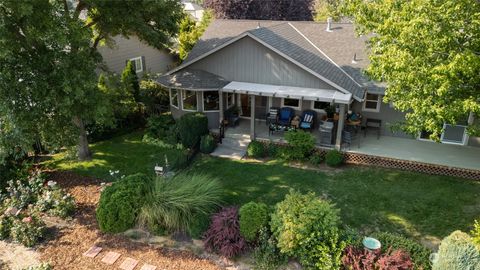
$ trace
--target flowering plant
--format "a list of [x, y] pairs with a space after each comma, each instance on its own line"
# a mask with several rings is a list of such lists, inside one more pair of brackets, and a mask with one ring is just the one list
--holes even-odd
[[13, 219], [13, 221], [10, 234], [13, 240], [22, 244], [27, 247], [31, 247], [35, 245], [44, 236], [45, 230], [45, 225], [43, 221], [35, 214], [31, 214], [22, 218], [17, 218]]

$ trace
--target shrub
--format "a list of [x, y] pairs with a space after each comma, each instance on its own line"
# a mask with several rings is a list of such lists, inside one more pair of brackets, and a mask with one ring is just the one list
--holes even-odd
[[22, 244], [27, 247], [31, 247], [38, 243], [43, 237], [45, 232], [45, 225], [39, 217], [35, 215], [29, 215], [31, 216], [26, 216], [22, 218], [14, 218], [11, 229], [11, 236], [13, 240], [17, 242]]
[[287, 263], [288, 258], [282, 254], [281, 254], [279, 249], [278, 249], [276, 240], [265, 226], [259, 230], [258, 245], [253, 252], [253, 257], [255, 261], [255, 270], [276, 270], [282, 265]]
[[178, 132], [175, 121], [173, 117], [170, 113], [160, 115], [156, 116], [152, 116], [147, 119], [146, 131], [143, 139], [147, 142], [156, 140], [160, 140], [165, 143], [170, 144], [174, 144], [178, 143]]
[[189, 163], [189, 161], [188, 157], [189, 153], [188, 150], [184, 149], [176, 149], [178, 150], [176, 154], [168, 160], [169, 164], [169, 169], [172, 170], [180, 170], [187, 167]]
[[342, 263], [345, 269], [356, 270], [374, 270], [379, 269], [404, 270], [408, 270], [413, 269], [413, 264], [409, 256], [405, 251], [401, 250], [396, 250], [392, 252], [390, 248], [383, 254], [380, 250], [376, 251], [369, 251], [363, 248], [357, 248], [352, 246], [348, 246], [345, 250], [342, 259]]
[[0, 240], [4, 240], [9, 238], [10, 236], [11, 228], [13, 224], [13, 217], [3, 214], [4, 215], [0, 215]]
[[188, 148], [192, 148], [196, 146], [200, 141], [201, 136], [208, 134], [209, 130], [208, 129], [208, 119], [205, 114], [201, 113], [187, 113], [180, 118], [178, 122], [178, 126], [179, 134], [181, 142], [184, 146]]
[[22, 269], [24, 270], [51, 270], [53, 269], [50, 265], [49, 263], [42, 263], [36, 266], [31, 266], [27, 268]]
[[207, 216], [211, 214], [215, 208], [219, 205], [222, 194], [222, 190], [219, 181], [208, 176], [196, 174], [187, 174], [183, 173], [176, 176], [172, 179], [157, 178], [154, 183], [152, 192], [147, 197], [147, 201], [141, 210], [139, 217], [140, 224], [145, 225], [151, 228], [154, 226], [159, 226], [170, 232], [187, 231], [191, 233], [195, 219], [202, 215]]
[[227, 207], [229, 208], [224, 208], [219, 212], [213, 215], [211, 219], [211, 223], [209, 228], [205, 234], [204, 241], [204, 245], [207, 251], [212, 252], [216, 252], [223, 256], [230, 258], [242, 253], [247, 247], [245, 239], [241, 236], [238, 215], [238, 208], [234, 207]]
[[447, 269], [451, 270], [470, 269], [480, 269], [480, 252], [475, 246], [472, 241], [471, 237], [467, 234], [460, 231], [456, 231], [451, 234], [442, 240], [439, 248], [438, 255], [438, 261], [432, 266], [433, 270], [440, 270]]
[[213, 152], [215, 150], [216, 146], [216, 142], [213, 136], [209, 134], [210, 135], [205, 135], [201, 137], [200, 146], [200, 150], [202, 153], [209, 154]]
[[39, 197], [36, 206], [39, 210], [43, 212], [47, 212], [52, 215], [64, 218], [71, 216], [75, 210], [75, 202], [73, 197], [69, 194], [65, 193], [65, 191], [57, 186], [53, 181], [49, 181], [48, 186]]
[[340, 151], [336, 150], [332, 150], [328, 152], [325, 157], [326, 164], [329, 166], [336, 167], [342, 164], [343, 162], [343, 155]]
[[240, 219], [240, 232], [243, 237], [248, 241], [252, 242], [256, 240], [260, 228], [261, 228], [267, 225], [268, 221], [268, 208], [266, 204], [261, 203], [249, 202], [241, 207], [239, 211]]
[[390, 248], [394, 250], [399, 249], [406, 251], [411, 257], [416, 269], [420, 269], [421, 268], [425, 270], [431, 268], [430, 261], [429, 257], [432, 251], [423, 246], [419, 243], [415, 241], [406, 238], [400, 235], [386, 232], [372, 234], [372, 235], [382, 243], [382, 251], [385, 252]]
[[310, 133], [300, 130], [296, 131], [288, 131], [285, 135], [285, 139], [288, 141], [290, 153], [289, 158], [293, 160], [304, 160], [307, 156], [311, 154], [315, 146], [315, 137]]
[[312, 165], [316, 165], [316, 166], [320, 165], [320, 163], [325, 159], [318, 153], [314, 153], [314, 154], [310, 156], [309, 161]]
[[147, 193], [149, 184], [151, 180], [146, 176], [142, 174], [134, 174], [126, 177], [110, 186], [105, 188], [101, 195], [98, 207], [96, 211], [97, 220], [101, 231], [106, 232], [117, 233], [125, 231], [133, 227], [139, 212], [144, 203]]
[[6, 189], [8, 193], [8, 197], [10, 198], [10, 205], [19, 209], [24, 209], [30, 204], [35, 204], [39, 196], [42, 192], [44, 186], [45, 178], [43, 174], [38, 171], [35, 171], [25, 179], [18, 180], [14, 181], [13, 180], [8, 182], [8, 186]]
[[254, 158], [263, 158], [265, 155], [265, 148], [264, 144], [258, 141], [253, 141], [248, 145], [247, 152], [248, 156]]
[[270, 144], [269, 142], [266, 148], [267, 154], [267, 155], [272, 158], [276, 158], [278, 157], [279, 149], [278, 145], [272, 142], [270, 142]]
[[340, 240], [340, 232], [339, 227], [340, 223], [339, 212], [334, 206], [327, 202], [318, 198], [314, 193], [310, 193], [303, 195], [298, 192], [290, 191], [282, 202], [278, 203], [271, 219], [272, 232], [278, 241], [278, 246], [281, 252], [287, 255], [296, 257], [306, 268], [325, 269], [332, 269], [339, 268], [343, 249], [345, 248], [345, 243]]

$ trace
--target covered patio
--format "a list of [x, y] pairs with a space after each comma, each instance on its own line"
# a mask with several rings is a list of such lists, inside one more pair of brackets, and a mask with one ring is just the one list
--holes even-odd
[[[364, 137], [363, 133], [359, 133], [356, 139], [349, 145], [342, 145], [342, 150], [349, 152], [412, 161], [445, 166], [467, 169], [480, 170], [480, 148], [476, 147], [437, 143], [405, 138], [389, 136], [381, 136], [378, 138], [376, 133], [370, 132]], [[269, 130], [265, 122], [259, 119], [255, 120], [256, 134], [256, 138], [286, 143], [283, 132], [276, 132], [273, 134], [269, 134]], [[233, 138], [250, 134], [250, 119], [240, 119], [239, 125], [235, 127], [230, 127], [226, 129], [225, 136]], [[329, 148], [324, 145], [320, 146], [320, 134], [317, 128], [311, 132], [317, 140], [317, 147]], [[331, 148], [335, 147], [332, 144]]]
[[[251, 96], [250, 103], [250, 108], [256, 108], [255, 96], [269, 97], [269, 107], [271, 107], [271, 102], [272, 98], [279, 98], [296, 99], [301, 102], [306, 101], [319, 101], [337, 105], [339, 109], [338, 115], [336, 135], [334, 139], [336, 148], [340, 150], [342, 138], [341, 136], [345, 120], [346, 109], [352, 100], [352, 93], [344, 93], [336, 90], [298, 87], [275, 85], [251, 83], [233, 81], [224, 86], [220, 93], [220, 119], [225, 119], [224, 110], [225, 107], [223, 103], [224, 98], [222, 97], [223, 93], [243, 94]], [[265, 122], [261, 123], [257, 123], [256, 110], [252, 109], [249, 116], [249, 127], [247, 128], [243, 122], [238, 128], [242, 134], [249, 134], [251, 140], [267, 136], [275, 136], [275, 134], [270, 134], [268, 125]], [[277, 138], [281, 141], [281, 136]]]

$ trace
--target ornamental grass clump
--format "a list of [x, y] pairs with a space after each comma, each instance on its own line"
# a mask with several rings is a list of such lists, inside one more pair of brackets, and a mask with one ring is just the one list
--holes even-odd
[[221, 211], [213, 215], [211, 219], [211, 224], [204, 237], [204, 245], [207, 251], [217, 253], [228, 258], [231, 258], [240, 254], [246, 250], [247, 244], [240, 232], [240, 227], [238, 215], [238, 207], [228, 207], [221, 210]]
[[472, 238], [466, 233], [460, 231], [456, 231], [443, 239], [439, 247], [438, 256], [438, 260], [433, 265], [432, 270], [443, 270], [447, 269], [456, 270], [473, 270], [480, 269], [480, 252], [473, 242]]
[[197, 222], [195, 219], [205, 216], [209, 216], [220, 204], [223, 191], [218, 180], [207, 175], [199, 174], [182, 173], [176, 176], [172, 179], [167, 179], [159, 177], [153, 182], [153, 190], [146, 197], [146, 203], [141, 209], [139, 216], [139, 224], [150, 228], [161, 228], [171, 233], [180, 232], [191, 232], [193, 225]]

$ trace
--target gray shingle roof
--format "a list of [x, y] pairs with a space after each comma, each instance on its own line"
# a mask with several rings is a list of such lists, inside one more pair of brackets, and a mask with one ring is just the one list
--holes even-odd
[[[243, 33], [247, 32], [313, 71], [350, 92], [355, 96], [362, 99], [366, 88], [369, 92], [384, 93], [385, 89], [384, 85], [372, 81], [362, 72], [369, 64], [367, 53], [366, 39], [362, 37], [355, 37], [354, 26], [350, 23], [332, 23], [332, 32], [326, 32], [326, 23], [305, 22], [265, 21], [242, 20], [214, 20], [192, 50], [182, 66], [186, 65], [200, 56], [230, 41]], [[352, 63], [354, 54], [356, 54], [356, 62]], [[308, 41], [309, 39], [315, 46]]]
[[221, 77], [211, 73], [201, 70], [187, 69], [183, 69], [173, 74], [161, 76], [156, 81], [165, 87], [171, 88], [175, 88], [187, 90], [217, 90], [222, 88], [231, 82]]

